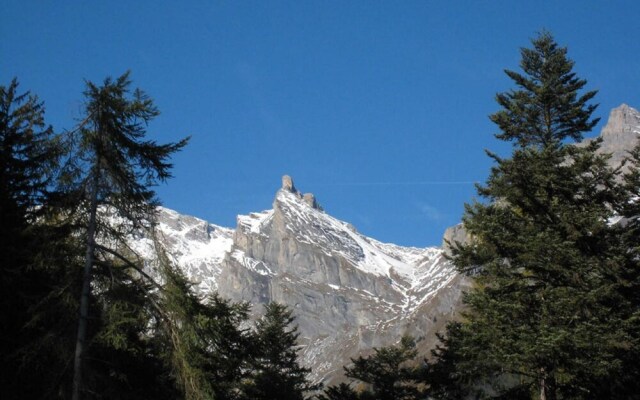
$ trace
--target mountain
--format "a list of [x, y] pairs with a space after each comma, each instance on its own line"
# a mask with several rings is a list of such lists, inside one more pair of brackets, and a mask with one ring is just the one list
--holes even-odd
[[[460, 302], [463, 280], [447, 260], [441, 248], [412, 248], [383, 243], [358, 233], [352, 225], [332, 217], [321, 208], [312, 194], [303, 195], [297, 191], [290, 177], [284, 176], [281, 188], [276, 194], [272, 209], [238, 217], [236, 229], [223, 228], [197, 218], [183, 215], [165, 208], [159, 208], [157, 231], [162, 245], [201, 292], [218, 291], [223, 297], [236, 301], [249, 301], [256, 316], [262, 311], [262, 304], [274, 301], [285, 304], [293, 309], [300, 332], [300, 356], [303, 364], [312, 368], [313, 381], [329, 383], [339, 381], [351, 357], [356, 357], [370, 349], [395, 343], [404, 334], [412, 334], [425, 351], [433, 346], [436, 332], [452, 317]], [[138, 238], [134, 246], [141, 254], [151, 257], [151, 239]]]

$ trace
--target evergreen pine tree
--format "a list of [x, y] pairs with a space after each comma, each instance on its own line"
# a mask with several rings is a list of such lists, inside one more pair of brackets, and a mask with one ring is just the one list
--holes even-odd
[[[624, 374], [625, 361], [618, 356], [625, 349], [637, 349], [637, 334], [625, 328], [634, 318], [622, 294], [619, 270], [638, 271], [638, 258], [622, 256], [629, 251], [620, 246], [621, 230], [610, 222], [629, 198], [617, 181], [618, 172], [608, 169], [606, 156], [597, 155], [598, 140], [584, 147], [571, 144], [595, 126], [598, 120], [590, 118], [596, 106], [587, 104], [596, 95], [593, 91], [578, 95], [587, 83], [573, 73], [573, 62], [566, 57], [566, 49], [558, 46], [551, 35], [545, 32], [534, 40], [532, 49], [522, 49], [521, 73], [505, 71], [517, 86], [516, 90], [496, 95], [502, 110], [490, 117], [500, 128], [499, 139], [514, 143], [512, 158], [502, 158], [489, 153], [496, 163], [486, 185], [477, 189], [487, 202], [468, 205], [463, 219], [465, 227], [473, 239], [468, 245], [458, 245], [453, 259], [461, 271], [475, 271], [475, 288], [464, 298], [467, 309], [464, 322], [449, 339], [454, 340], [455, 371], [448, 374], [459, 380], [474, 379], [476, 388], [484, 387], [487, 395], [498, 398], [538, 398], [542, 400], [565, 398], [600, 398], [597, 385]], [[620, 393], [609, 393], [610, 398], [628, 398]]]
[[398, 345], [374, 349], [374, 354], [368, 357], [360, 357], [356, 359], [352, 359], [353, 365], [345, 368], [346, 376], [369, 385], [370, 391], [361, 392], [359, 397], [363, 399], [394, 400], [408, 400], [421, 398], [422, 394], [419, 386], [421, 379], [421, 368], [411, 365], [417, 355], [414, 339], [405, 335]]
[[254, 359], [251, 374], [245, 389], [247, 397], [254, 400], [269, 400], [273, 399], [290, 400], [302, 400], [305, 393], [317, 387], [308, 383], [307, 376], [310, 370], [299, 365], [296, 350], [298, 336], [297, 327], [291, 327], [294, 319], [290, 310], [285, 306], [277, 303], [271, 303], [265, 306], [265, 315], [256, 324], [256, 329], [253, 339], [255, 347]]
[[122, 284], [130, 283], [132, 274], [140, 273], [139, 265], [126, 259], [126, 235], [151, 223], [157, 201], [151, 186], [170, 177], [171, 166], [167, 159], [186, 144], [187, 140], [161, 145], [151, 140], [145, 140], [147, 123], [159, 114], [151, 99], [138, 89], [131, 92], [129, 74], [125, 74], [114, 80], [107, 78], [101, 87], [87, 81], [85, 95], [85, 115], [75, 131], [79, 138], [74, 159], [78, 164], [75, 173], [76, 192], [83, 230], [81, 237], [85, 240], [84, 268], [78, 328], [74, 361], [73, 399], [79, 399], [84, 388], [84, 361], [90, 335], [89, 326], [94, 270], [101, 267], [107, 274], [118, 269], [123, 273], [118, 276]]
[[0, 374], [0, 397], [9, 398], [40, 396], [48, 385], [46, 375], [31, 376], [46, 364], [61, 365], [59, 358], [45, 360], [45, 357], [27, 357], [26, 347], [39, 338], [39, 331], [26, 328], [31, 321], [30, 311], [42, 300], [48, 291], [50, 274], [38, 266], [40, 256], [46, 252], [54, 259], [56, 254], [51, 243], [55, 241], [52, 230], [45, 230], [41, 223], [53, 181], [57, 174], [58, 162], [63, 153], [59, 138], [44, 121], [44, 104], [28, 92], [18, 94], [18, 83], [15, 78], [8, 86], [0, 86], [0, 314], [2, 318], [0, 325], [0, 357], [3, 361], [4, 373]]
[[[484, 373], [479, 372], [487, 369], [479, 363], [480, 359], [476, 359], [475, 370], [467, 369], [462, 373], [458, 372], [465, 358], [464, 350], [461, 346], [464, 325], [458, 322], [452, 322], [447, 325], [447, 335], [437, 334], [440, 344], [430, 351], [432, 356], [425, 369], [425, 382], [428, 387], [427, 392], [431, 398], [441, 400], [475, 399], [480, 395], [480, 391], [474, 386]], [[466, 340], [470, 340], [469, 336], [465, 338]], [[493, 370], [490, 366], [487, 370]], [[481, 344], [476, 347], [481, 348]]]
[[157, 295], [157, 316], [154, 336], [163, 349], [162, 356], [184, 398], [189, 400], [206, 399], [228, 400], [245, 398], [242, 391], [243, 382], [248, 374], [251, 345], [247, 329], [240, 326], [248, 321], [249, 306], [245, 303], [234, 304], [220, 298], [215, 292], [204, 299], [193, 293], [192, 286], [180, 271], [173, 267], [167, 256], [160, 249], [158, 253], [163, 284]]
[[330, 386], [325, 389], [323, 393], [317, 396], [317, 400], [360, 400], [361, 398], [358, 392], [355, 391], [349, 384], [345, 383], [341, 383], [338, 385]]

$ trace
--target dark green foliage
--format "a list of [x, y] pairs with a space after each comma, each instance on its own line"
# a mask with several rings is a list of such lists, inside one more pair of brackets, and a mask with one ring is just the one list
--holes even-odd
[[123, 265], [110, 266], [112, 275], [107, 283], [107, 275], [97, 269], [94, 282], [95, 287], [105, 288], [100, 294], [92, 297], [91, 315], [98, 316], [90, 321], [94, 324], [89, 329], [90, 345], [87, 352], [89, 356], [84, 363], [85, 388], [89, 388], [83, 398], [116, 399], [174, 399], [178, 394], [168, 376], [159, 353], [158, 340], [149, 333], [150, 322], [156, 314], [148, 298], [153, 287]]
[[352, 389], [350, 385], [345, 383], [342, 383], [336, 386], [331, 386], [326, 388], [323, 394], [317, 396], [318, 400], [357, 400], [361, 399], [360, 394], [353, 389]]
[[352, 365], [345, 368], [346, 376], [356, 381], [365, 384], [365, 388], [358, 391], [353, 390], [349, 385], [343, 384], [327, 388], [320, 399], [325, 400], [353, 399], [400, 400], [407, 400], [424, 398], [423, 390], [424, 369], [420, 366], [414, 366], [417, 354], [415, 343], [412, 337], [404, 336], [398, 345], [380, 348], [374, 348], [374, 355], [352, 359]]
[[28, 92], [21, 94], [17, 93], [18, 83], [15, 78], [8, 86], [0, 86], [0, 206], [3, 230], [2, 243], [11, 240], [10, 227], [19, 226], [24, 229], [24, 224], [33, 220], [33, 215], [38, 212], [37, 206], [42, 205], [54, 178], [59, 159], [62, 154], [59, 138], [54, 134], [51, 126], [46, 126], [44, 119], [44, 104]]
[[586, 85], [586, 81], [578, 78], [573, 71], [574, 62], [566, 57], [567, 49], [558, 46], [549, 32], [544, 32], [532, 42], [533, 48], [521, 50], [521, 59], [520, 66], [525, 75], [509, 70], [505, 71], [518, 87], [518, 89], [496, 95], [496, 100], [503, 109], [491, 116], [491, 120], [498, 125], [501, 131], [496, 137], [503, 140], [512, 141], [521, 147], [538, 146], [545, 146], [567, 139], [580, 140], [583, 133], [588, 132], [597, 124], [598, 119], [591, 120], [591, 115], [597, 106], [587, 104], [595, 95], [597, 91], [590, 91], [578, 97], [578, 92]]
[[533, 49], [522, 49], [522, 66], [525, 76], [507, 71], [520, 90], [497, 95], [497, 101], [504, 109], [491, 117], [503, 132], [496, 137], [518, 145], [509, 159], [490, 154], [496, 162], [486, 185], [477, 189], [486, 202], [466, 206], [464, 225], [473, 240], [455, 249], [454, 260], [460, 271], [475, 271], [475, 288], [464, 298], [468, 308], [463, 325], [450, 325], [446, 346], [437, 350], [434, 371], [450, 381], [440, 386], [442, 399], [457, 390], [485, 389], [486, 395], [496, 398], [539, 398], [548, 400], [563, 398], [628, 398], [629, 389], [610, 385], [623, 377], [634, 376], [624, 382], [637, 381], [637, 367], [630, 364], [625, 352], [637, 353], [638, 330], [633, 329], [639, 303], [624, 288], [628, 281], [619, 274], [626, 270], [635, 280], [638, 272], [638, 258], [628, 254], [637, 239], [626, 226], [609, 223], [629, 204], [631, 194], [638, 195], [638, 185], [625, 190], [619, 183], [618, 172], [607, 168], [607, 157], [595, 154], [600, 142], [580, 147], [567, 143], [565, 139], [579, 139], [598, 122], [589, 118], [596, 107], [586, 104], [596, 93], [577, 94], [586, 84], [572, 73], [573, 62], [566, 58], [566, 49], [559, 48], [547, 32], [533, 41]]
[[179, 271], [172, 267], [167, 258], [159, 251], [161, 258], [160, 267], [165, 284], [158, 295], [157, 308], [158, 315], [155, 338], [163, 344], [163, 358], [185, 399], [244, 399], [241, 387], [248, 373], [251, 345], [247, 330], [239, 327], [248, 320], [249, 306], [245, 303], [232, 304], [213, 293], [206, 301], [192, 293], [191, 285]]
[[90, 194], [92, 180], [97, 180], [97, 196], [99, 204], [110, 206], [117, 215], [124, 218], [134, 226], [143, 222], [152, 214], [157, 203], [152, 187], [170, 178], [172, 165], [169, 160], [172, 154], [181, 149], [187, 144], [188, 138], [175, 143], [159, 144], [152, 140], [146, 139], [148, 123], [159, 115], [159, 111], [148, 96], [138, 88], [132, 91], [128, 72], [116, 79], [106, 78], [101, 86], [86, 81], [85, 100], [85, 116], [76, 130], [79, 134], [77, 152], [74, 156], [81, 170], [77, 170], [80, 186], [84, 191], [84, 195]]
[[[11, 315], [21, 309], [19, 296], [9, 295], [17, 286], [22, 286], [20, 279], [22, 273], [26, 273], [26, 266], [33, 263], [30, 250], [37, 242], [34, 231], [27, 228], [34, 222], [46, 197], [51, 181], [55, 176], [55, 170], [61, 151], [58, 141], [51, 127], [44, 124], [44, 107], [37, 97], [28, 93], [18, 94], [18, 83], [15, 78], [8, 86], [0, 86], [0, 227], [0, 292], [4, 298], [2, 316]], [[10, 339], [8, 334], [0, 333], [0, 339], [3, 349], [6, 341]], [[13, 306], [9, 304], [13, 301], [17, 301]], [[3, 323], [4, 328], [10, 328]]]
[[[468, 356], [460, 346], [467, 326], [457, 322], [452, 322], [447, 327], [447, 335], [437, 334], [441, 344], [431, 351], [432, 359], [425, 370], [425, 380], [428, 386], [428, 394], [435, 399], [446, 400], [454, 400], [477, 397], [479, 390], [475, 387], [483, 375], [482, 371], [495, 369], [494, 366], [482, 366], [480, 357], [474, 359], [474, 364], [467, 363], [465, 367], [461, 366]], [[464, 374], [457, 371], [469, 366], [476, 369], [464, 369]], [[476, 342], [474, 348], [483, 348], [482, 344]], [[471, 340], [468, 336], [465, 340]], [[474, 337], [481, 340], [482, 338]]]
[[297, 340], [299, 335], [296, 327], [291, 327], [294, 320], [291, 312], [286, 306], [276, 303], [271, 303], [265, 306], [265, 315], [256, 324], [256, 329], [252, 338], [255, 349], [251, 375], [246, 386], [246, 394], [249, 399], [262, 400], [278, 399], [287, 400], [300, 400], [304, 398], [304, 393], [317, 388], [306, 380], [310, 370], [299, 365], [297, 358]]
[[[61, 233], [54, 228], [48, 228], [38, 222], [44, 217], [45, 205], [49, 199], [49, 190], [56, 175], [56, 167], [62, 154], [59, 138], [53, 133], [53, 129], [44, 123], [44, 105], [31, 93], [18, 93], [18, 83], [15, 78], [8, 86], [0, 86], [0, 314], [2, 318], [0, 325], [0, 358], [3, 363], [3, 372], [0, 376], [0, 398], [37, 397], [57, 384], [64, 369], [65, 360], [60, 357], [64, 343], [60, 343], [55, 335], [46, 336], [49, 343], [38, 343], [47, 352], [39, 357], [34, 356], [35, 341], [40, 340], [40, 332], [32, 327], [35, 323], [32, 311], [47, 301], [45, 295], [51, 286], [51, 279], [58, 280], [55, 268], [43, 268], [41, 256], [47, 252], [52, 259], [61, 255], [55, 248]], [[56, 374], [43, 375], [47, 363], [58, 367]], [[58, 323], [56, 316], [50, 315], [51, 321]], [[27, 380], [27, 373], [35, 375]]]

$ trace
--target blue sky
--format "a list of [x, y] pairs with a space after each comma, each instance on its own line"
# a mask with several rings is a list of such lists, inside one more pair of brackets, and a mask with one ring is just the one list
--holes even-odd
[[460, 221], [464, 204], [475, 197], [473, 182], [486, 180], [491, 164], [483, 149], [506, 153], [511, 149], [492, 137], [496, 130], [486, 116], [498, 110], [494, 95], [513, 87], [502, 69], [518, 69], [519, 52], [542, 28], [551, 31], [576, 63], [576, 73], [589, 81], [588, 89], [599, 89], [597, 114], [605, 120], [611, 108], [624, 103], [640, 108], [640, 2], [634, 1], [246, 1], [3, 1], [0, 17], [0, 85], [17, 76], [23, 89], [37, 94], [46, 104], [48, 122], [59, 130], [72, 128], [81, 111], [84, 80], [98, 82], [131, 69], [133, 82], [153, 98], [162, 113], [149, 127], [149, 136], [163, 143], [192, 134], [192, 143], [174, 158], [174, 178], [156, 190], [165, 206], [233, 228], [236, 215], [270, 208], [282, 174], [290, 174], [301, 191], [314, 193], [328, 213], [354, 224], [361, 232], [383, 241], [412, 246], [440, 245], [443, 229]]

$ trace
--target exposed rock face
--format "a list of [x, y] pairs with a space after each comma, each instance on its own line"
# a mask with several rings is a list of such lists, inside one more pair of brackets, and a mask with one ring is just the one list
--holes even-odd
[[275, 301], [287, 304], [294, 308], [304, 345], [301, 356], [305, 364], [312, 366], [315, 380], [332, 381], [342, 374], [342, 367], [363, 350], [392, 343], [405, 333], [411, 333], [417, 336], [432, 336], [437, 325], [434, 320], [447, 320], [454, 310], [460, 297], [457, 275], [438, 249], [405, 248], [381, 243], [358, 234], [345, 223], [337, 220], [318, 209], [312, 197], [301, 198], [299, 193], [283, 189], [276, 194], [272, 210], [238, 217], [238, 225], [234, 235], [234, 245], [223, 262], [217, 288], [223, 296], [258, 304]]
[[315, 209], [318, 209], [319, 207], [314, 195], [311, 193], [307, 193], [303, 195], [303, 199], [306, 204]]
[[288, 191], [293, 193], [297, 192], [294, 185], [293, 181], [291, 177], [285, 174], [282, 178], [282, 190]]
[[[262, 312], [262, 304], [275, 301], [289, 305], [294, 311], [301, 334], [301, 361], [313, 369], [313, 380], [327, 383], [339, 381], [343, 373], [342, 367], [365, 350], [394, 343], [406, 332], [418, 338], [425, 355], [435, 340], [435, 333], [450, 319], [460, 302], [463, 280], [444, 257], [440, 248], [408, 248], [379, 242], [360, 234], [350, 225], [321, 211], [312, 195], [301, 196], [296, 190], [290, 177], [284, 176], [282, 190], [277, 193], [271, 210], [238, 217], [236, 230], [218, 227], [196, 218], [180, 215], [170, 210], [160, 209], [159, 227], [164, 245], [201, 291], [217, 290], [223, 297], [250, 302], [256, 315]], [[144, 241], [139, 241], [139, 248], [144, 246]]]
[[600, 136], [603, 141], [599, 153], [611, 153], [610, 165], [614, 166], [618, 166], [628, 154], [626, 153], [638, 144], [640, 136], [640, 112], [632, 108], [625, 104], [622, 105], [612, 110], [607, 123], [601, 132]]
[[606, 125], [601, 132], [601, 136], [604, 138], [613, 137], [628, 134], [637, 137], [640, 133], [640, 113], [636, 110], [626, 104], [623, 104], [618, 107], [613, 109], [610, 113], [608, 121]]
[[466, 244], [469, 240], [469, 236], [462, 223], [461, 223], [454, 226], [447, 228], [444, 233], [442, 247], [447, 255], [451, 255], [451, 248], [455, 246], [458, 243], [462, 244]]

